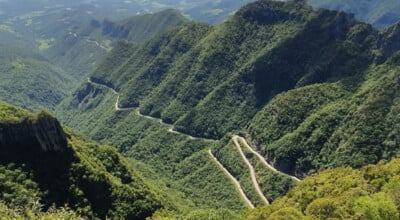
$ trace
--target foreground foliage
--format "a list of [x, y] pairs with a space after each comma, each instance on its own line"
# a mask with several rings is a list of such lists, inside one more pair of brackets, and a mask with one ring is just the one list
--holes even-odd
[[[41, 217], [41, 213], [36, 211], [46, 210], [50, 206], [62, 207], [66, 205], [81, 215], [91, 218], [143, 219], [150, 216], [162, 206], [157, 197], [149, 188], [141, 176], [132, 170], [125, 160], [114, 148], [107, 146], [100, 146], [67, 128], [62, 128], [56, 119], [46, 112], [42, 112], [35, 114], [29, 112], [4, 103], [0, 103], [1, 118], [0, 123], [2, 139], [0, 143], [0, 172], [0, 186], [2, 193], [0, 200], [4, 201], [7, 207], [2, 207], [12, 216], [14, 211], [18, 215]], [[59, 209], [53, 215], [71, 214], [75, 213], [65, 209]], [[38, 199], [43, 205], [43, 209], [36, 207], [33, 211], [29, 206], [36, 203]], [[53, 213], [49, 212], [49, 217]]]
[[319, 174], [311, 176], [305, 179], [286, 195], [278, 199], [270, 206], [257, 209], [250, 211], [246, 214], [246, 219], [253, 220], [260, 219], [398, 219], [400, 211], [400, 203], [399, 199], [400, 189], [400, 159], [395, 159], [388, 163], [380, 163], [376, 165], [369, 165], [357, 170], [349, 168], [341, 168], [324, 171]]

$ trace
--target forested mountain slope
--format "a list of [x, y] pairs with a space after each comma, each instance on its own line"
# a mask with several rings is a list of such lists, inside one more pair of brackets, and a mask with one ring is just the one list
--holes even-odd
[[191, 19], [198, 21], [205, 22], [216, 25], [221, 23], [227, 19], [231, 15], [239, 8], [248, 3], [252, 2], [252, 0], [222, 0], [218, 1], [210, 0], [184, 0], [180, 1], [168, 0], [151, 0], [149, 1], [144, 1], [144, 7], [156, 9], [175, 8], [179, 9], [182, 13], [186, 15]]
[[397, 99], [399, 90], [398, 64], [388, 63], [376, 66], [372, 66], [361, 74], [347, 80], [342, 80], [336, 83], [320, 84], [297, 89], [279, 95], [268, 104], [253, 120], [250, 126], [250, 132], [253, 138], [260, 143], [260, 150], [282, 170], [300, 175], [323, 170], [327, 168], [346, 165], [356, 167], [371, 163], [376, 163], [381, 159], [387, 160], [397, 155], [399, 151], [399, 135], [397, 125], [399, 104]]
[[4, 45], [0, 45], [0, 100], [15, 104], [32, 110], [45, 109], [53, 110], [56, 105], [68, 95], [67, 91], [73, 88], [73, 84], [77, 81], [68, 76], [63, 70], [55, 66], [48, 60], [39, 54], [31, 52], [28, 50], [20, 49]]
[[[142, 45], [116, 47], [98, 67], [92, 76], [92, 80], [102, 82], [121, 92], [120, 103], [121, 107], [139, 106], [142, 113], [162, 118], [165, 122], [174, 123], [178, 130], [199, 136], [213, 138], [221, 138], [226, 132], [243, 127], [272, 97], [283, 91], [310, 84], [334, 80], [353, 75], [367, 68], [374, 59], [378, 59], [375, 51], [378, 32], [367, 25], [360, 23], [348, 14], [323, 10], [316, 12], [303, 2], [288, 2], [259, 1], [242, 8], [232, 19], [208, 32], [204, 32], [201, 25], [191, 25], [190, 30], [187, 26], [175, 30], [175, 36], [169, 32]], [[189, 37], [194, 34], [198, 39]], [[175, 42], [174, 37], [180, 40]]]

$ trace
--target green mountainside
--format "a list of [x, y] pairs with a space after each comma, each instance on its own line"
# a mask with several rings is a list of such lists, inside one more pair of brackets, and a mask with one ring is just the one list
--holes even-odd
[[39, 109], [46, 109], [53, 110], [56, 105], [68, 95], [67, 91], [73, 88], [73, 83], [77, 82], [70, 77], [61, 69], [55, 66], [48, 60], [42, 56], [24, 49], [20, 49], [3, 45], [0, 45], [0, 100], [6, 101], [25, 108], [38, 110]]
[[213, 0], [183, 0], [179, 1], [171, 0], [151, 0], [149, 1], [143, 1], [143, 7], [147, 8], [151, 10], [156, 10], [168, 8], [176, 8], [180, 10], [184, 14], [190, 18], [197, 21], [206, 22], [212, 24], [219, 24], [225, 21], [230, 16], [239, 8], [248, 3], [252, 2], [252, 0], [221, 0], [217, 1]]
[[[180, 26], [184, 23], [190, 21], [177, 11], [173, 9], [168, 9], [152, 14], [148, 14], [130, 17], [130, 18], [115, 22], [105, 19], [102, 24], [102, 34], [108, 36], [119, 39], [125, 39], [129, 41], [140, 42], [146, 41], [156, 35], [174, 27]], [[93, 24], [96, 21], [92, 21], [92, 26]]]
[[[162, 40], [169, 36], [167, 32], [160, 40], [154, 39], [148, 43], [157, 41], [154, 47], [145, 45], [141, 47], [148, 51], [149, 56], [143, 56], [140, 48], [133, 48], [130, 54], [141, 53], [140, 57], [136, 56], [128, 57], [124, 60], [120, 59], [106, 59], [92, 75], [93, 80], [106, 83], [121, 91], [120, 103], [121, 107], [139, 106], [142, 113], [161, 118], [166, 122], [175, 123], [178, 130], [195, 135], [212, 138], [220, 138], [228, 131], [242, 126], [255, 114], [254, 107], [263, 105], [268, 99], [264, 100], [250, 88], [246, 88], [247, 83], [241, 83], [245, 80], [251, 81], [254, 76], [246, 72], [252, 67], [275, 47], [280, 44], [287, 38], [291, 38], [295, 32], [300, 30], [303, 22], [311, 11], [309, 6], [297, 4], [300, 10], [293, 10], [294, 6], [285, 7], [284, 3], [274, 2], [264, 2], [248, 6], [239, 11], [231, 20], [216, 28], [211, 33], [196, 34], [203, 29], [196, 29], [191, 32], [202, 39], [194, 41], [194, 46], [190, 47], [185, 45], [185, 41], [181, 41], [181, 45]], [[254, 11], [255, 15], [251, 15], [253, 9], [261, 11], [270, 4], [284, 6], [277, 9], [277, 21], [270, 24], [265, 24], [259, 21], [265, 19], [257, 17], [257, 11]], [[292, 12], [294, 20], [283, 23], [278, 20], [285, 20]], [[109, 62], [124, 64], [110, 70]], [[113, 50], [109, 56], [116, 57], [124, 52]], [[178, 53], [168, 50], [170, 45], [176, 47]], [[225, 94], [232, 94], [224, 96], [233, 100], [223, 100], [221, 106], [221, 97]], [[219, 105], [213, 105], [217, 99]], [[251, 96], [253, 92], [253, 97], [242, 97], [247, 95]], [[256, 70], [251, 71], [256, 75]], [[174, 56], [170, 56], [171, 51]]]
[[[345, 13], [322, 10], [314, 11], [303, 2], [283, 2], [259, 1], [242, 8], [235, 16], [222, 25], [207, 31], [200, 25], [185, 26], [159, 36], [142, 45], [120, 46], [111, 51], [91, 76], [93, 81], [105, 84], [121, 92], [120, 107], [139, 107], [141, 113], [159, 118], [166, 122], [174, 124], [177, 130], [197, 136], [212, 138], [220, 138], [230, 131], [243, 128], [275, 95], [283, 91], [311, 84], [332, 81], [355, 75], [367, 68], [374, 60], [383, 59], [390, 54], [381, 55], [377, 44], [379, 33], [367, 25], [361, 23]], [[272, 13], [263, 13], [270, 10]], [[190, 36], [195, 35], [198, 39]]]
[[[61, 122], [83, 134], [61, 126], [58, 120], [45, 110], [34, 114], [0, 101], [0, 216], [10, 219], [16, 218], [133, 219], [398, 219], [400, 215], [399, 189], [400, 185], [399, 155], [400, 151], [400, 22], [381, 30], [358, 20], [350, 13], [322, 9], [315, 10], [304, 0], [282, 1], [259, 0], [242, 7], [223, 24], [216, 26], [188, 20], [173, 9], [150, 15], [142, 15], [119, 21], [92, 19], [58, 33], [54, 40], [45, 37], [38, 43], [41, 53], [51, 57], [6, 46], [1, 46], [0, 60], [3, 64], [1, 99], [31, 109], [50, 108]], [[0, 35], [0, 39], [11, 38], [12, 30], [8, 35]], [[95, 67], [88, 78], [82, 76]], [[83, 78], [75, 89], [76, 79]], [[51, 62], [61, 66], [63, 70], [54, 67]], [[0, 25], [0, 32], [9, 30]], [[27, 21], [18, 20], [20, 26]]]
[[280, 94], [263, 109], [253, 120], [250, 126], [250, 132], [253, 138], [261, 144], [260, 148], [269, 159], [274, 162], [277, 167], [287, 172], [292, 172], [302, 175], [323, 170], [330, 167], [346, 166], [359, 167], [366, 164], [375, 163], [381, 160], [387, 160], [399, 154], [399, 136], [397, 131], [398, 103], [397, 99], [399, 86], [398, 64], [381, 64], [383, 65], [372, 66], [355, 78], [334, 83], [314, 85]]

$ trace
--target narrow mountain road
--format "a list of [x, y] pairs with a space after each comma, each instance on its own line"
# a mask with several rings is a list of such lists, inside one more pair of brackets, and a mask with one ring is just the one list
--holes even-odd
[[[94, 43], [97, 47], [99, 47], [104, 50], [106, 51], [110, 50], [109, 49], [99, 43], [98, 41], [92, 40], [88, 37], [83, 37], [86, 41], [86, 42], [90, 43]], [[78, 34], [73, 32], [69, 32], [69, 35], [71, 35], [75, 37], [76, 38], [81, 37], [79, 38], [83, 38], [78, 35]]]
[[254, 206], [250, 200], [248, 198], [244, 192], [238, 180], [219, 162], [217, 158], [213, 155], [211, 150], [208, 151], [208, 152], [211, 157], [217, 164], [225, 173], [232, 181], [235, 185], [236, 188], [239, 192], [244, 201], [246, 202], [249, 207], [254, 208]]
[[210, 141], [216, 141], [213, 139], [201, 138], [197, 137], [177, 131], [173, 130], [172, 124], [168, 124], [162, 121], [162, 119], [153, 117], [146, 115], [141, 114], [138, 108], [136, 107], [125, 107], [123, 108], [119, 107], [119, 99], [120, 97], [118, 92], [114, 89], [104, 84], [93, 82], [89, 77], [87, 81], [90, 84], [96, 85], [101, 87], [106, 88], [113, 92], [117, 97], [114, 107], [115, 111], [130, 111], [135, 110], [135, 112], [138, 116], [152, 120], [158, 121], [160, 124], [171, 127], [167, 130], [167, 131], [171, 133], [182, 135], [187, 137], [192, 140], [200, 139]]
[[117, 99], [115, 103], [115, 107], [114, 107], [116, 111], [129, 111], [137, 109], [138, 108], [133, 107], [121, 108], [119, 106], [119, 96], [118, 94]]
[[[250, 146], [244, 138], [237, 135], [232, 136], [232, 140], [238, 149], [243, 159], [249, 168], [253, 185], [260, 197], [266, 205], [269, 205], [269, 202], [262, 192], [256, 178], [255, 168], [253, 167], [246, 157], [241, 147], [240, 142], [248, 149], [260, 159], [265, 166], [273, 172], [282, 174], [288, 176], [297, 182], [300, 181], [297, 177], [286, 174], [279, 171], [271, 165], [267, 163], [264, 157], [263, 157], [256, 151], [252, 148]], [[144, 118], [157, 121], [161, 124], [169, 127], [168, 132], [185, 136], [192, 140], [200, 139], [210, 141], [214, 141], [216, 140], [196, 137], [180, 132], [173, 130], [172, 124], [168, 124], [162, 121], [162, 119], [153, 117], [146, 115], [141, 114], [137, 107], [131, 107], [119, 108], [119, 93], [114, 89], [104, 84], [97, 83], [88, 78], [87, 83], [95, 85], [108, 89], [114, 93], [117, 97], [114, 107], [115, 111], [130, 111], [134, 110], [137, 115]], [[241, 196], [252, 209], [254, 206], [245, 194], [239, 183], [219, 161], [214, 156], [209, 149], [209, 153], [212, 158], [224, 171], [232, 180], [235, 184]]]
[[96, 85], [107, 89], [111, 91], [115, 94], [118, 95], [119, 93], [114, 89], [106, 85], [94, 82], [89, 78], [87, 78], [87, 82], [90, 84]]
[[249, 150], [258, 157], [267, 168], [276, 173], [278, 173], [289, 177], [295, 181], [298, 182], [301, 180], [294, 176], [289, 175], [278, 170], [267, 162], [263, 156], [261, 155], [250, 146], [244, 138], [236, 135], [234, 135], [232, 139], [237, 141], [240, 140], [243, 144]]
[[86, 42], [91, 43], [93, 43], [97, 46], [106, 51], [107, 51], [109, 50], [98, 42], [94, 40], [92, 40], [88, 38], [86, 38]]
[[237, 136], [233, 136], [232, 139], [234, 143], [239, 151], [243, 159], [249, 168], [252, 181], [253, 185], [259, 196], [263, 201], [266, 205], [268, 205], [270, 204], [266, 197], [264, 195], [260, 187], [258, 182], [257, 182], [255, 170], [254, 168], [245, 155], [238, 141], [239, 137]]

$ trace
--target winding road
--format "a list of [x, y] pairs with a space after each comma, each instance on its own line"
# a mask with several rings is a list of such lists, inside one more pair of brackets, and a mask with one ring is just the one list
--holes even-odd
[[88, 38], [86, 38], [86, 40], [88, 43], [92, 43], [97, 44], [95, 45], [106, 51], [107, 51], [109, 50], [98, 42], [94, 40], [92, 40]]
[[246, 202], [249, 207], [254, 208], [254, 206], [253, 204], [248, 198], [244, 192], [238, 180], [231, 174], [230, 173], [218, 160], [213, 154], [211, 150], [209, 150], [208, 153], [209, 153], [211, 157], [225, 173], [232, 181], [235, 185], [236, 188], [239, 192], [244, 201]]
[[[262, 155], [261, 155], [251, 147], [244, 138], [237, 135], [233, 135], [232, 140], [239, 151], [243, 159], [249, 168], [253, 185], [260, 197], [266, 205], [270, 204], [268, 200], [264, 195], [261, 190], [256, 178], [256, 173], [254, 168], [246, 157], [241, 147], [240, 142], [249, 150], [258, 157], [267, 168], [273, 172], [288, 176], [297, 182], [301, 180], [296, 177], [281, 172], [268, 163]], [[108, 89], [114, 93], [117, 97], [114, 107], [115, 111], [130, 111], [134, 110], [137, 115], [144, 118], [157, 121], [161, 124], [169, 127], [167, 131], [171, 133], [182, 135], [187, 137], [192, 140], [200, 139], [210, 141], [215, 141], [214, 139], [210, 139], [191, 136], [191, 135], [180, 132], [173, 130], [173, 125], [163, 122], [162, 119], [153, 117], [146, 115], [141, 114], [137, 107], [125, 107], [123, 108], [119, 107], [119, 92], [112, 88], [104, 84], [93, 82], [89, 77], [87, 81], [90, 84], [96, 85]], [[248, 198], [244, 192], [238, 180], [233, 176], [229, 172], [218, 160], [213, 154], [210, 149], [208, 152], [212, 158], [224, 172], [233, 182], [238, 191], [243, 199], [249, 207], [254, 208], [253, 204]]]
[[282, 172], [278, 170], [267, 162], [263, 156], [261, 155], [251, 147], [250, 146], [244, 138], [236, 135], [234, 135], [232, 139], [238, 141], [236, 140], [240, 140], [243, 144], [248, 149], [259, 158], [266, 167], [272, 171], [276, 173], [278, 173], [289, 177], [295, 181], [297, 182], [301, 181], [301, 180], [294, 176], [292, 176], [288, 174]]
[[119, 104], [119, 99], [120, 97], [118, 92], [114, 89], [104, 84], [102, 84], [94, 82], [89, 78], [88, 77], [87, 82], [87, 83], [99, 86], [108, 89], [114, 93], [117, 97], [114, 107], [115, 111], [130, 111], [135, 110], [135, 112], [138, 116], [152, 120], [158, 121], [161, 124], [170, 127], [167, 131], [171, 133], [182, 135], [187, 137], [192, 140], [201, 139], [209, 141], [216, 141], [213, 139], [201, 138], [197, 137], [177, 131], [173, 130], [173, 126], [172, 124], [168, 124], [162, 121], [162, 119], [153, 117], [146, 115], [141, 114], [138, 108], [136, 107], [127, 107], [121, 108]]
[[239, 138], [240, 140], [240, 137], [235, 135], [235, 136], [232, 137], [232, 140], [241, 154], [242, 158], [245, 162], [249, 168], [252, 181], [253, 185], [259, 196], [263, 201], [266, 205], [268, 205], [270, 204], [266, 197], [264, 195], [260, 187], [258, 182], [257, 182], [255, 169], [246, 157], [238, 141]]
[[[110, 50], [109, 49], [102, 45], [98, 42], [94, 40], [92, 40], [88, 37], [84, 37], [84, 40], [85, 38], [86, 42], [91, 43], [93, 43], [98, 47], [106, 51]], [[69, 32], [69, 35], [71, 35], [75, 37], [76, 38], [80, 37], [77, 33], [71, 32]]]

